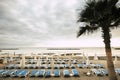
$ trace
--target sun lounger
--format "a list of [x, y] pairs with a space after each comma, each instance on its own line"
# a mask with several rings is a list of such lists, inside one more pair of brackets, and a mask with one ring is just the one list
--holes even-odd
[[47, 77], [51, 77], [51, 70], [47, 70], [45, 73], [45, 79]]
[[77, 61], [75, 60], [74, 59], [72, 63], [74, 64], [77, 64]]
[[47, 64], [43, 64], [39, 67], [42, 69], [45, 69], [47, 66]]
[[59, 77], [60, 75], [60, 70], [56, 69], [58, 70], [54, 70], [54, 75], [55, 77]]
[[102, 76], [104, 74], [102, 72], [96, 69], [94, 69], [92, 70], [95, 75], [98, 76]]
[[29, 74], [29, 70], [26, 70], [22, 71], [20, 74], [19, 72], [19, 77], [25, 77]]
[[82, 61], [82, 64], [86, 64], [86, 61]]
[[70, 77], [70, 75], [69, 70], [64, 70], [63, 72], [63, 76], [66, 77]]
[[75, 65], [73, 64], [71, 64], [71, 68], [75, 68]]
[[83, 68], [89, 68], [89, 65], [87, 64], [83, 64]]
[[47, 68], [50, 69], [52, 68], [50, 64], [48, 64]]
[[120, 75], [120, 69], [118, 68], [116, 68], [115, 71], [117, 75]]
[[72, 69], [72, 72], [73, 76], [79, 76], [79, 73], [77, 69]]
[[59, 68], [62, 69], [64, 68], [64, 64], [60, 64]]
[[2, 77], [4, 73], [8, 71], [9, 70], [0, 70], [0, 77]]
[[30, 75], [30, 77], [34, 77], [38, 75], [37, 74], [40, 72], [37, 70], [33, 70]]
[[104, 75], [108, 76], [108, 71], [105, 69], [99, 69], [99, 72], [100, 70], [103, 74]]
[[91, 68], [96, 68], [98, 67], [94, 64], [90, 64]]
[[11, 76], [15, 77], [19, 77], [19, 74], [24, 71], [22, 70], [18, 70]]
[[44, 77], [45, 73], [45, 70], [43, 69], [44, 70], [40, 70], [37, 76], [40, 77]]
[[83, 68], [83, 65], [81, 64], [77, 64], [78, 68]]
[[65, 64], [65, 68], [69, 68], [70, 67], [69, 64]]
[[96, 64], [96, 67], [100, 68], [104, 68], [103, 64]]
[[59, 68], [58, 64], [54, 64], [54, 69], [58, 69]]
[[7, 72], [3, 73], [3, 76], [6, 77], [10, 77], [10, 75], [12, 75], [17, 71], [15, 70], [10, 70]]

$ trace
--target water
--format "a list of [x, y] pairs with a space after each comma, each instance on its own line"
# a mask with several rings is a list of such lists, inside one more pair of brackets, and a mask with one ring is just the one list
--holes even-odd
[[[24, 48], [19, 48], [15, 50], [14, 49], [10, 50], [2, 50], [3, 55], [5, 53], [15, 54], [13, 53], [20, 54], [29, 54], [34, 53], [32, 54], [36, 54], [40, 53], [38, 54], [47, 53], [54, 53], [58, 54], [69, 53], [84, 53], [86, 55], [90, 56], [94, 56], [95, 54], [99, 56], [105, 56], [106, 54], [105, 55], [105, 51], [104, 47], [87, 47], [73, 48], [67, 47], [61, 48], [51, 47], [53, 48], [49, 47], [28, 47]], [[113, 56], [118, 55], [116, 56], [120, 56], [120, 50], [116, 50], [115, 48], [112, 48], [112, 52]]]

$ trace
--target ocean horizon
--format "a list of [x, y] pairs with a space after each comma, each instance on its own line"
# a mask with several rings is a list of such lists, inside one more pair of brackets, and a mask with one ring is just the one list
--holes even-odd
[[[14, 54], [36, 54], [51, 53], [59, 54], [68, 53], [84, 53], [86, 55], [90, 56], [94, 56], [96, 54], [98, 56], [105, 56], [106, 55], [105, 50], [105, 48], [103, 47], [21, 47], [17, 48], [0, 48], [2, 54], [8, 53], [12, 54], [16, 53]], [[117, 47], [113, 47], [111, 48], [112, 52], [112, 56], [120, 56], [120, 55], [119, 52], [120, 54], [120, 49]]]

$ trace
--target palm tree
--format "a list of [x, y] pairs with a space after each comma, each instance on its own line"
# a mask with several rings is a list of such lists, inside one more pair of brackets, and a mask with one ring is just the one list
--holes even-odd
[[76, 22], [81, 23], [81, 22], [85, 23], [84, 26], [80, 27], [79, 31], [78, 32], [77, 37], [81, 36], [82, 34], [91, 33], [95, 32], [101, 29], [103, 41], [105, 45], [105, 49], [107, 61], [107, 65], [109, 74], [109, 80], [117, 80], [117, 77], [115, 72], [113, 63], [112, 59], [112, 55], [110, 41], [111, 36], [110, 31], [112, 29], [119, 27], [120, 23], [120, 8], [117, 7], [116, 2], [117, 4], [119, 0], [88, 0], [86, 3], [85, 7], [84, 8], [79, 14], [78, 21]]

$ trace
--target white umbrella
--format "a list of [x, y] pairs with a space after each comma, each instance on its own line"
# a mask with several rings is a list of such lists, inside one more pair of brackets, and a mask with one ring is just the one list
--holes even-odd
[[87, 53], [86, 58], [87, 58], [86, 62], [89, 66], [90, 63], [89, 58]]
[[82, 58], [84, 62], [86, 59], [86, 57], [84, 53], [83, 54], [83, 58]]
[[25, 55], [23, 53], [22, 58], [22, 62], [21, 66], [24, 67], [25, 67]]
[[115, 65], [117, 61], [117, 56], [115, 56], [114, 63]]
[[14, 56], [10, 55], [10, 61], [13, 61], [13, 57]]
[[4, 57], [3, 62], [5, 64], [7, 64], [7, 60], [6, 57]]
[[98, 60], [97, 54], [95, 52], [94, 59], [94, 60]]
[[37, 64], [37, 66], [40, 66], [40, 57], [38, 57]]

